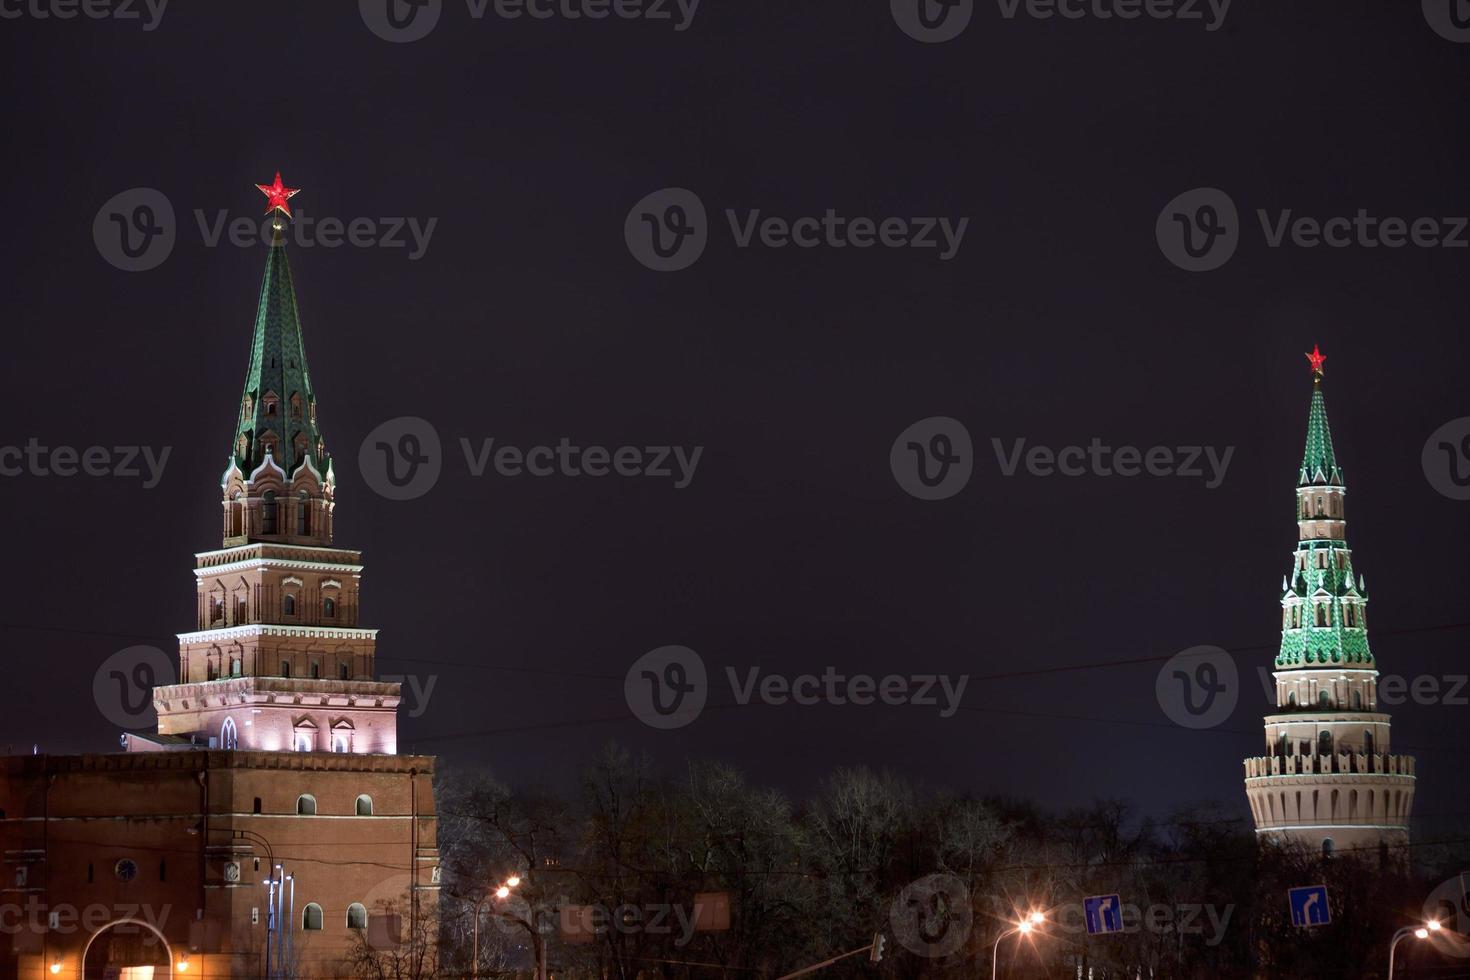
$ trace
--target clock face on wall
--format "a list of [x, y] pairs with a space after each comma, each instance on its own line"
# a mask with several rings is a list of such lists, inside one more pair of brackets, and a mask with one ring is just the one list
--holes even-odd
[[138, 868], [136, 864], [133, 860], [126, 858], [118, 860], [113, 871], [119, 880], [127, 882], [133, 880], [136, 876], [138, 872]]

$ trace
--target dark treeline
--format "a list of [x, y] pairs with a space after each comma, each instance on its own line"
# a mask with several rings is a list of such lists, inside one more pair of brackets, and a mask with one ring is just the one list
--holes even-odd
[[[924, 790], [896, 773], [838, 769], [805, 801], [795, 802], [721, 763], [694, 762], [677, 778], [656, 777], [650, 764], [612, 746], [583, 768], [571, 794], [513, 790], [484, 773], [445, 769], [437, 783], [442, 877], [437, 929], [437, 976], [470, 976], [474, 906], [480, 901], [479, 975], [534, 977], [538, 961], [552, 977], [640, 978], [777, 977], [886, 937], [881, 963], [860, 952], [815, 974], [826, 977], [988, 977], [996, 938], [1034, 910], [1046, 918], [1030, 935], [1009, 935], [1000, 942], [1000, 976], [1035, 978], [1383, 977], [1394, 930], [1422, 920], [1430, 893], [1470, 866], [1464, 842], [1416, 842], [1414, 847], [1330, 856], [1258, 843], [1248, 820], [1220, 807], [1200, 806], [1153, 821], [1109, 800], [1054, 815], [1023, 801], [966, 797]], [[1447, 933], [1399, 943], [1399, 976], [1470, 975], [1470, 946]], [[1286, 895], [1289, 887], [1321, 883], [1330, 888], [1332, 924], [1307, 930], [1292, 926]], [[1124, 932], [1089, 937], [1082, 899], [1111, 893], [1121, 896]], [[425, 976], [430, 957], [365, 953], [360, 972], [371, 977]], [[697, 929], [695, 895], [728, 893], [728, 929]], [[1465, 914], [1451, 898], [1441, 910], [1449, 927], [1464, 927]], [[494, 888], [513, 876], [521, 880], [506, 899], [493, 897]]]

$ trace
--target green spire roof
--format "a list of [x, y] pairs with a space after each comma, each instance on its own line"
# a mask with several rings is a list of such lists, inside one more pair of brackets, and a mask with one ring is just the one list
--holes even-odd
[[1321, 385], [1319, 381], [1314, 384], [1309, 414], [1307, 438], [1304, 456], [1299, 475], [1298, 486], [1320, 485], [1344, 486], [1343, 476], [1335, 458]]
[[269, 248], [256, 316], [252, 343], [232, 453], [234, 461], [247, 475], [261, 464], [269, 447], [275, 463], [291, 476], [308, 459], [320, 475], [327, 472], [329, 462], [316, 418], [316, 404], [308, 369], [298, 311], [284, 239], [278, 234]]

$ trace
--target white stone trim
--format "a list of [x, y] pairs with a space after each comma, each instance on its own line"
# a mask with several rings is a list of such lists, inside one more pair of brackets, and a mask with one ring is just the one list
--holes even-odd
[[354, 639], [375, 640], [379, 631], [375, 629], [341, 628], [317, 626], [286, 626], [274, 624], [250, 624], [248, 625], [227, 627], [175, 634], [181, 643], [233, 639], [263, 635], [336, 639]]
[[283, 585], [287, 585], [304, 586], [304, 582], [301, 578], [293, 576], [288, 576], [281, 580]]
[[271, 567], [309, 571], [325, 571], [350, 574], [356, 578], [365, 566], [359, 565], [271, 558], [253, 558], [216, 566], [195, 567], [194, 572], [198, 579], [208, 575], [223, 574], [245, 570]]

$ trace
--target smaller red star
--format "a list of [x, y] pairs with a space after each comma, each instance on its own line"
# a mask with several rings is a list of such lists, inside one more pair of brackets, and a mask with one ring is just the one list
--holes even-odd
[[272, 185], [256, 184], [257, 188], [268, 197], [268, 204], [265, 214], [269, 214], [278, 209], [290, 218], [291, 211], [288, 203], [289, 199], [299, 193], [299, 189], [287, 187], [283, 185], [280, 172], [277, 171]]
[[1327, 357], [1320, 352], [1319, 346], [1314, 344], [1314, 351], [1305, 355], [1309, 361], [1314, 376], [1320, 377], [1324, 374], [1323, 365]]

